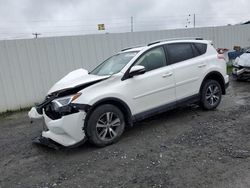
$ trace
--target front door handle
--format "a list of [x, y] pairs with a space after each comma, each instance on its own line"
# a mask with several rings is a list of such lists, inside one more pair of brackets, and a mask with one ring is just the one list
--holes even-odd
[[205, 64], [201, 64], [197, 66], [200, 68], [205, 67], [207, 65]]
[[172, 76], [173, 73], [172, 72], [168, 72], [164, 74], [163, 74], [162, 78], [163, 76], [163, 78]]

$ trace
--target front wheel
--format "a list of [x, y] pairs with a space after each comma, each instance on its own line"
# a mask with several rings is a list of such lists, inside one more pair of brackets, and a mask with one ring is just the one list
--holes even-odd
[[122, 134], [124, 130], [125, 126], [124, 116], [120, 109], [113, 105], [107, 104], [98, 107], [93, 111], [89, 118], [87, 125], [87, 135], [90, 142], [97, 146], [101, 147], [112, 144], [118, 140]]
[[201, 92], [201, 106], [206, 110], [212, 110], [214, 109], [220, 104], [222, 96], [222, 90], [220, 84], [215, 80], [207, 80], [203, 85]]

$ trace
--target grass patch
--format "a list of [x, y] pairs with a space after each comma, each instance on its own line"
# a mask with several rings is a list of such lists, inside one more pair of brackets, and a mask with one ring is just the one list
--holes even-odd
[[228, 65], [227, 68], [227, 73], [228, 75], [232, 74], [233, 65], [232, 67], [232, 65]]
[[3, 119], [7, 117], [16, 113], [23, 112], [30, 110], [31, 107], [27, 107], [25, 108], [21, 108], [17, 110], [8, 110], [4, 112], [1, 112], [0, 115], [0, 119]]

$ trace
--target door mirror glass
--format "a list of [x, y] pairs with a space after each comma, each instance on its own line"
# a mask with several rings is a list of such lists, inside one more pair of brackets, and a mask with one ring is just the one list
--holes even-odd
[[145, 67], [141, 65], [137, 65], [133, 66], [130, 70], [129, 75], [129, 77], [131, 77], [138, 75], [146, 73], [145, 72]]

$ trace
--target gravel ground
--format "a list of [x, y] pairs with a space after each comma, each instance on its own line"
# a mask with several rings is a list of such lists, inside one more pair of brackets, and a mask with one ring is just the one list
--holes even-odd
[[134, 127], [126, 131], [118, 143], [104, 148], [97, 148], [87, 143], [80, 147], [73, 149], [65, 149], [55, 150], [35, 145], [31, 143], [32, 138], [40, 134], [42, 127], [42, 122], [30, 123], [25, 112], [14, 114], [0, 119], [0, 188], [11, 187], [86, 187], [108, 187], [223, 187], [250, 187], [250, 82], [236, 82], [232, 81], [227, 93], [218, 109], [214, 111], [203, 111], [195, 106], [191, 106], [171, 111], [137, 123]]

